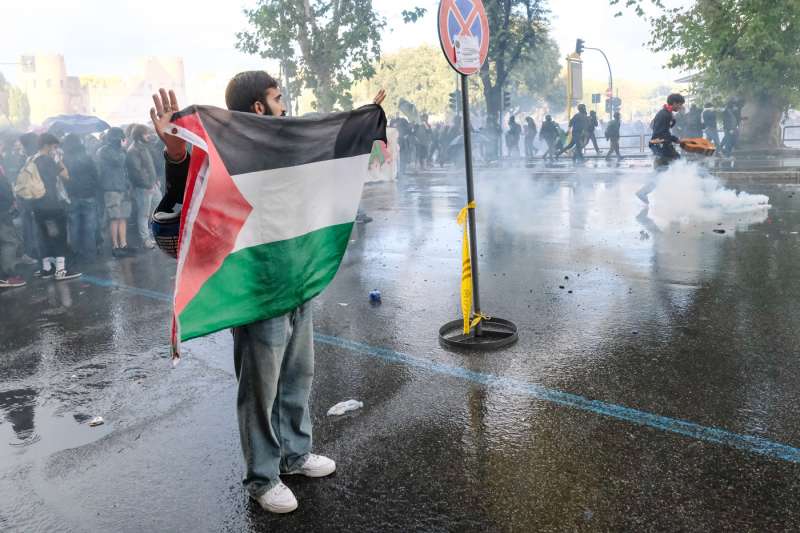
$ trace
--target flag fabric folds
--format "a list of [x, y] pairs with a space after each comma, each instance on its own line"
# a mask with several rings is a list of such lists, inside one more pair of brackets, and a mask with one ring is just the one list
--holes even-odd
[[337, 272], [354, 223], [375, 140], [386, 141], [386, 119], [383, 110], [375, 104], [351, 111], [304, 118], [284, 118], [229, 111], [207, 106], [192, 106], [174, 115], [171, 133], [191, 143], [193, 148], [183, 205], [174, 300], [173, 344], [177, 353], [179, 341], [285, 314], [322, 292]]

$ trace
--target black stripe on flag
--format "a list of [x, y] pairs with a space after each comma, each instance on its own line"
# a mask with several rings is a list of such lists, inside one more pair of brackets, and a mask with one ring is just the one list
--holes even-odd
[[192, 106], [175, 115], [173, 120], [196, 112], [204, 128], [218, 152], [230, 175], [295, 166], [333, 159], [369, 154], [376, 139], [386, 142], [386, 115], [380, 106], [371, 104], [352, 111], [327, 114], [318, 114], [307, 117], [277, 117], [225, 110], [211, 106]]

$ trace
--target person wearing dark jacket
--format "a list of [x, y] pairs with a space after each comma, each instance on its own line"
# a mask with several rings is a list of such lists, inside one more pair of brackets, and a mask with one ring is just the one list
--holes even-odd
[[702, 137], [703, 133], [702, 118], [702, 112], [697, 104], [692, 104], [690, 109], [686, 117], [686, 136], [692, 138], [697, 138]]
[[578, 104], [578, 111], [571, 119], [568, 126], [571, 133], [571, 139], [570, 143], [563, 147], [556, 155], [558, 156], [570, 149], [574, 147], [573, 160], [583, 160], [583, 149], [587, 141], [587, 137], [590, 126], [590, 119], [588, 115], [584, 104]]
[[[33, 212], [33, 200], [17, 198], [17, 207], [19, 211], [19, 218], [21, 222], [21, 229], [22, 243], [24, 255], [30, 258], [36, 258], [36, 264], [40, 261], [41, 256], [39, 243], [40, 239], [36, 223]], [[30, 132], [20, 136], [19, 141], [23, 156], [20, 170], [30, 158], [36, 157], [38, 150], [38, 134]], [[14, 177], [15, 183], [19, 173], [19, 169]]]
[[109, 222], [112, 245], [112, 254], [116, 257], [123, 257], [132, 253], [127, 244], [127, 220], [131, 214], [131, 206], [129, 197], [130, 183], [127, 176], [126, 163], [126, 154], [122, 146], [122, 142], [125, 138], [124, 132], [119, 128], [110, 128], [104, 139], [105, 144], [99, 149], [97, 154], [101, 181], [104, 194], [104, 200], [106, 212], [106, 218]]
[[40, 242], [40, 252], [42, 256], [42, 269], [38, 272], [42, 279], [53, 278], [58, 281], [68, 280], [81, 276], [79, 272], [67, 269], [65, 258], [68, 250], [67, 237], [67, 206], [69, 200], [63, 183], [69, 180], [69, 174], [63, 163], [56, 161], [53, 156], [60, 143], [55, 136], [45, 132], [39, 139], [39, 151], [34, 161], [45, 188], [45, 195], [33, 201], [34, 216], [39, 230]]
[[680, 139], [672, 134], [671, 128], [675, 126], [675, 113], [679, 113], [685, 102], [684, 96], [675, 93], [668, 96], [667, 102], [657, 114], [653, 120], [652, 125], [653, 131], [649, 145], [651, 149], [657, 157], [657, 161], [666, 164], [681, 157], [673, 145], [679, 143]]
[[556, 124], [552, 119], [551, 115], [546, 115], [545, 119], [542, 123], [539, 133], [540, 139], [544, 140], [547, 145], [547, 150], [542, 158], [553, 160], [558, 150], [555, 148], [557, 139], [559, 135]]
[[97, 227], [97, 206], [96, 197], [100, 184], [96, 165], [88, 155], [82, 140], [77, 134], [68, 134], [63, 142], [64, 162], [70, 177], [66, 187], [70, 198], [70, 204], [68, 210], [68, 231], [69, 241], [73, 251], [86, 261], [93, 261], [97, 255], [96, 231]]
[[588, 138], [584, 146], [588, 146], [588, 143], [591, 142], [596, 153], [600, 156], [601, 152], [599, 149], [596, 137], [596, 130], [599, 126], [599, 121], [596, 113], [594, 110], [589, 112], [589, 125], [586, 137]]
[[0, 288], [14, 288], [26, 285], [26, 281], [15, 272], [17, 249], [20, 243], [13, 222], [15, 207], [15, 200], [10, 182], [4, 174], [0, 171]]
[[712, 142], [716, 148], [720, 148], [720, 141], [718, 131], [717, 113], [712, 104], [710, 103], [705, 103], [702, 115], [702, 119], [705, 136], [708, 140]]
[[726, 156], [730, 156], [738, 140], [738, 133], [739, 123], [733, 102], [728, 102], [725, 107], [723, 113], [723, 125], [724, 135], [720, 147], [722, 154]]
[[618, 112], [614, 112], [614, 118], [607, 125], [605, 132], [605, 138], [610, 142], [610, 147], [605, 159], [610, 159], [613, 153], [617, 153], [617, 159], [622, 159], [619, 146], [621, 122], [621, 114]]
[[533, 118], [529, 116], [525, 118], [524, 142], [525, 150], [525, 155], [527, 159], [532, 159], [537, 151], [534, 144], [537, 133], [537, 127]]
[[149, 222], [161, 197], [161, 193], [156, 170], [150, 147], [152, 143], [150, 136], [150, 132], [145, 125], [135, 125], [131, 131], [132, 144], [128, 148], [126, 158], [127, 173], [132, 186], [137, 210], [136, 220], [138, 232], [144, 248], [153, 249], [155, 245], [150, 234]]
[[[657, 169], [667, 167], [671, 162], [680, 158], [673, 144], [681, 142], [679, 138], [672, 134], [671, 129], [675, 124], [674, 113], [679, 113], [685, 102], [684, 96], [674, 93], [668, 96], [666, 104], [658, 112], [652, 122], [652, 135], [649, 145], [656, 157], [654, 164]], [[655, 188], [658, 182], [652, 178], [635, 194], [644, 204], [649, 204], [648, 196]]]

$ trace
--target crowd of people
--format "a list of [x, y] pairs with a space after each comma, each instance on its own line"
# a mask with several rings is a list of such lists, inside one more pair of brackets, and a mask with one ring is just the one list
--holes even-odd
[[[150, 128], [135, 123], [126, 128], [112, 127], [101, 134], [27, 133], [18, 137], [0, 140], [0, 289], [26, 286], [23, 270], [34, 269], [33, 277], [62, 281], [79, 277], [81, 268], [89, 265], [106, 251], [116, 258], [126, 257], [155, 247], [149, 228], [149, 219], [162, 195], [164, 175], [163, 144]], [[128, 244], [128, 221], [134, 222], [139, 245], [136, 249]]]

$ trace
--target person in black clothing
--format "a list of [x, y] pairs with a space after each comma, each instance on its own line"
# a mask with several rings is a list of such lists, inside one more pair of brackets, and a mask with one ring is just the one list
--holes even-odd
[[552, 119], [551, 115], [546, 115], [545, 119], [541, 126], [539, 133], [540, 139], [544, 140], [547, 145], [547, 150], [542, 158], [547, 159], [554, 159], [555, 155], [558, 150], [556, 148], [556, 142], [559, 135], [556, 126], [556, 124]]
[[91, 261], [97, 257], [97, 243], [96, 238], [97, 224], [97, 192], [101, 186], [96, 165], [88, 155], [82, 140], [77, 134], [68, 134], [63, 142], [64, 162], [70, 177], [66, 187], [70, 198], [68, 213], [69, 220], [68, 229], [69, 240], [72, 250], [84, 260]]
[[525, 126], [525, 138], [524, 142], [526, 159], [530, 159], [533, 158], [536, 152], [534, 144], [537, 132], [537, 127], [533, 118], [529, 116], [525, 118], [526, 125]]
[[[674, 113], [679, 113], [686, 101], [682, 95], [674, 93], [668, 96], [667, 102], [656, 115], [652, 122], [653, 131], [649, 145], [656, 157], [655, 162], [656, 168], [666, 168], [670, 162], [681, 158], [674, 146], [674, 143], [679, 143], [680, 139], [672, 134], [671, 129], [675, 124]], [[639, 199], [646, 204], [649, 204], [648, 196], [655, 188], [657, 184], [656, 180], [651, 180], [642, 187], [636, 194]]]
[[724, 135], [720, 147], [722, 154], [726, 156], [730, 156], [738, 140], [738, 132], [739, 124], [733, 102], [731, 101], [726, 104], [723, 113], [723, 125]]
[[[40, 248], [40, 238], [33, 212], [33, 200], [29, 200], [21, 198], [17, 198], [17, 207], [19, 211], [19, 218], [21, 222], [21, 230], [24, 255], [32, 258], [36, 258], [38, 263], [41, 257]], [[34, 133], [30, 132], [19, 137], [19, 143], [22, 148], [22, 163], [19, 170], [24, 166], [28, 159], [36, 156], [38, 151], [38, 135]]]
[[587, 140], [585, 144], [586, 147], [591, 140], [594, 150], [599, 156], [602, 152], [599, 150], [597, 141], [596, 136], [596, 129], [599, 125], [599, 121], [596, 113], [594, 110], [589, 113], [589, 125], [587, 133]]
[[618, 159], [622, 159], [619, 143], [621, 123], [621, 114], [615, 111], [613, 120], [609, 121], [605, 131], [605, 138], [610, 142], [610, 147], [605, 159], [610, 159], [613, 153], [616, 153]]
[[680, 139], [672, 134], [671, 129], [676, 124], [675, 114], [680, 112], [685, 102], [684, 96], [675, 93], [668, 96], [667, 102], [657, 114], [653, 120], [653, 131], [649, 145], [651, 149], [657, 157], [657, 163], [666, 164], [681, 157], [674, 147], [674, 143], [679, 143]]
[[702, 122], [706, 138], [713, 143], [716, 148], [720, 148], [720, 142], [718, 132], [717, 113], [716, 111], [711, 103], [705, 103], [702, 115]]
[[27, 282], [15, 273], [17, 247], [20, 243], [13, 222], [15, 211], [15, 200], [10, 182], [0, 166], [0, 288], [12, 288], [25, 286]]
[[686, 117], [686, 136], [692, 138], [697, 138], [702, 137], [703, 133], [702, 118], [702, 112], [697, 104], [692, 104], [691, 108]]
[[519, 157], [519, 142], [522, 131], [520, 126], [516, 121], [513, 113], [508, 120], [509, 129], [506, 133], [506, 143], [509, 157]]
[[573, 160], [583, 160], [583, 149], [586, 143], [586, 137], [591, 123], [584, 104], [578, 104], [578, 111], [571, 119], [568, 125], [572, 135], [570, 143], [563, 147], [556, 155], [557, 157], [573, 147], [574, 149]]
[[33, 201], [33, 210], [40, 237], [40, 251], [42, 258], [42, 268], [39, 272], [39, 276], [44, 279], [51, 278], [61, 281], [79, 277], [81, 273], [66, 269], [67, 243], [67, 216], [66, 205], [68, 201], [64, 188], [64, 182], [69, 180], [68, 171], [62, 163], [55, 161], [52, 155], [60, 144], [57, 138], [46, 132], [39, 137], [39, 151], [34, 161], [45, 188], [44, 196]]

